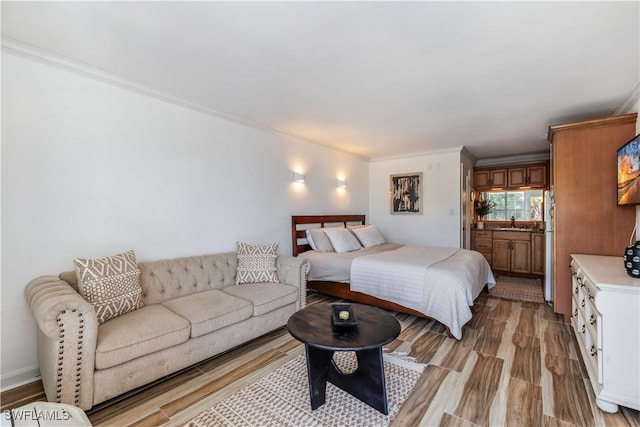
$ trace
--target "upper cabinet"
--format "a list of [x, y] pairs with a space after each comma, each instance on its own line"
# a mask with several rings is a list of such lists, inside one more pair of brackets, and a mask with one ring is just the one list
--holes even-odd
[[490, 167], [474, 168], [473, 181], [473, 188], [478, 191], [488, 191], [500, 189], [506, 190], [513, 189], [519, 189], [523, 187], [534, 188], [546, 188], [548, 185], [549, 165], [547, 161], [546, 163], [523, 164], [495, 167]]
[[503, 188], [507, 186], [507, 169], [501, 168], [497, 169], [488, 169], [478, 170], [474, 169], [473, 181], [475, 189], [480, 189]]
[[508, 170], [508, 187], [520, 187], [524, 186], [537, 187], [545, 187], [547, 184], [547, 165], [535, 165], [537, 166], [521, 167], [510, 167]]

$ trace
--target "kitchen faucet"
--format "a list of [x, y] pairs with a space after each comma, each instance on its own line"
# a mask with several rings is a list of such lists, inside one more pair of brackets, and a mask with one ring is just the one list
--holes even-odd
[[515, 221], [515, 217], [512, 215], [510, 219], [511, 221], [511, 228], [515, 228], [516, 226]]

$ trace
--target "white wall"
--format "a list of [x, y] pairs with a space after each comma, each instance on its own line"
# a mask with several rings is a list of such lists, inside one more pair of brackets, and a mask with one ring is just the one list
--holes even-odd
[[[370, 201], [368, 222], [378, 224], [387, 240], [400, 243], [436, 246], [460, 247], [461, 232], [460, 213], [461, 174], [460, 169], [461, 156], [460, 147], [449, 151], [439, 152], [406, 158], [372, 161], [369, 168], [369, 197]], [[423, 215], [390, 215], [390, 174], [423, 172]]]
[[[65, 70], [2, 52], [2, 205], [1, 360], [2, 388], [10, 387], [18, 381], [32, 379], [37, 371], [36, 327], [24, 297], [24, 288], [31, 278], [73, 269], [73, 257], [101, 257], [134, 248], [140, 261], [234, 250], [236, 241], [280, 243], [280, 253], [291, 254], [290, 218], [291, 214], [368, 213], [368, 162], [355, 157], [238, 124], [137, 93]], [[307, 174], [307, 185], [291, 184], [293, 168]], [[349, 186], [346, 192], [335, 189], [338, 174], [345, 176]]]

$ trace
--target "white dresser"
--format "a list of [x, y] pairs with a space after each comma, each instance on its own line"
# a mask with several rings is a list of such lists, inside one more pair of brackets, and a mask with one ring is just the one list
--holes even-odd
[[572, 275], [572, 314], [571, 321], [599, 408], [607, 412], [616, 412], [620, 404], [640, 411], [640, 280], [627, 275], [624, 267], [622, 257], [572, 254], [570, 267]]

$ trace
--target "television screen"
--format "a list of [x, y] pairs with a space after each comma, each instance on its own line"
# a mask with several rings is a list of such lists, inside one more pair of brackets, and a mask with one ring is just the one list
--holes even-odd
[[620, 206], [640, 204], [640, 134], [635, 136], [632, 140], [628, 142], [618, 149], [617, 154], [617, 204]]

